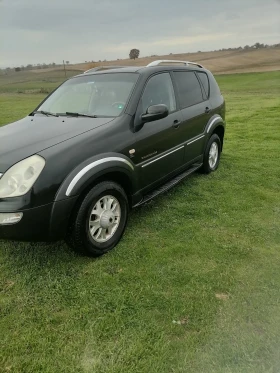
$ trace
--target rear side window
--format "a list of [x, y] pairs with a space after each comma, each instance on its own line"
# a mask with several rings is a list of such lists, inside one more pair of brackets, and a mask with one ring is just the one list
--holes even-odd
[[210, 84], [211, 96], [220, 96], [221, 94], [220, 88], [219, 87], [213, 75], [209, 72], [208, 73]]
[[208, 77], [206, 73], [199, 72], [197, 73], [202, 84], [207, 98], [209, 97], [209, 82]]
[[194, 72], [188, 71], [184, 71], [182, 72], [174, 72], [177, 88], [178, 88], [179, 100], [181, 108], [185, 108], [199, 103], [203, 101], [202, 90], [199, 82]]

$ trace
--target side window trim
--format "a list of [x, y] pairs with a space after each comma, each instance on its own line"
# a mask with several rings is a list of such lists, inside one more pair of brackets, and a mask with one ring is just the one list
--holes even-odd
[[[195, 75], [196, 74], [202, 89], [203, 95], [205, 98], [205, 100], [208, 100], [210, 96], [210, 84], [208, 74], [204, 72], [200, 71], [195, 71]], [[208, 95], [207, 92], [205, 90], [205, 88], [200, 78], [200, 74], [205, 74], [208, 81]]]
[[[205, 97], [204, 92], [204, 90], [200, 81], [198, 78], [195, 70], [179, 70], [175, 69], [173, 70], [172, 71], [172, 76], [173, 84], [175, 88], [175, 92], [176, 98], [177, 107], [181, 110], [183, 110], [193, 106], [197, 105], [206, 101], [204, 98]], [[182, 107], [180, 103], [179, 94], [179, 88], [176, 82], [175, 76], [174, 73], [179, 72], [193, 72], [197, 79], [201, 90], [202, 97], [202, 101], [199, 102], [191, 105], [190, 106]]]
[[182, 110], [180, 103], [179, 95], [179, 91], [176, 81], [175, 76], [174, 74], [175, 70], [171, 70], [173, 71], [170, 71], [170, 75], [172, 80], [175, 97], [176, 103], [177, 112], [179, 110]]

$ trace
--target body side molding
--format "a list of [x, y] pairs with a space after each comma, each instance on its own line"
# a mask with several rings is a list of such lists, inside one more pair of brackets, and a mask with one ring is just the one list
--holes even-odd
[[153, 160], [148, 162], [149, 163], [145, 163], [143, 166], [142, 164], [142, 168], [143, 168], [163, 158], [185, 147], [183, 146], [181, 146], [165, 154], [160, 156]]
[[204, 133], [203, 135], [200, 135], [199, 137], [192, 139], [190, 140], [192, 141], [187, 142], [186, 146], [187, 145], [189, 145], [205, 137]]

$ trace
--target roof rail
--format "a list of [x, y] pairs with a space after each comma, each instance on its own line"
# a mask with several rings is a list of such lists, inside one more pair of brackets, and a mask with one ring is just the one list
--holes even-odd
[[100, 66], [92, 68], [84, 72], [84, 74], [91, 72], [95, 72], [104, 70], [108, 70], [115, 69], [124, 68], [128, 66], [111, 66], [107, 65], [109, 66]]
[[197, 66], [201, 68], [203, 68], [203, 66], [197, 63], [188, 61], [170, 60], [157, 60], [148, 64], [147, 67], [157, 66], [161, 65], [165, 66], [172, 65], [185, 65], [183, 66], [193, 65]]

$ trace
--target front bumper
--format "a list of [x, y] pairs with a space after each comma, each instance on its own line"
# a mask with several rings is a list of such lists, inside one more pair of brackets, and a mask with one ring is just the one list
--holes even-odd
[[[74, 197], [51, 203], [43, 206], [17, 211], [15, 212], [22, 212], [22, 218], [18, 223], [9, 225], [0, 225], [0, 239], [5, 239], [23, 241], [56, 241], [64, 238], [66, 234], [72, 210], [78, 197]], [[9, 211], [2, 211], [0, 202], [0, 213], [11, 212]]]

